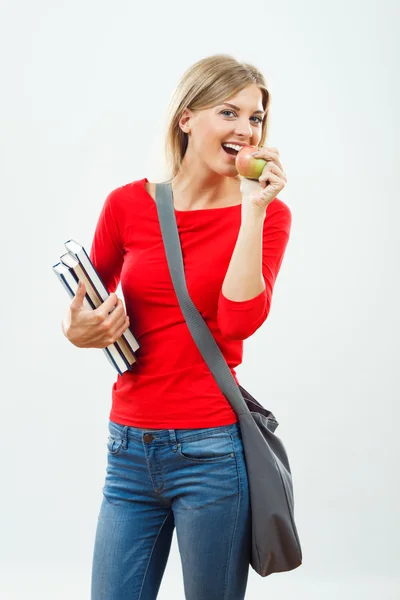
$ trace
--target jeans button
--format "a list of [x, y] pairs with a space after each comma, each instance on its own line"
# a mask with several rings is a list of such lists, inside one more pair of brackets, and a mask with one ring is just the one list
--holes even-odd
[[146, 443], [150, 443], [153, 439], [153, 435], [149, 433], [145, 433], [147, 434], [144, 434], [143, 438], [145, 442]]

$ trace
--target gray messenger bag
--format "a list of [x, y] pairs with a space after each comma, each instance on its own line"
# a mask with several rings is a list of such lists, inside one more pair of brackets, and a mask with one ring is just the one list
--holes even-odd
[[293, 570], [302, 564], [302, 552], [294, 518], [294, 499], [292, 477], [287, 453], [281, 441], [274, 433], [278, 423], [271, 411], [267, 410], [241, 386], [237, 384], [211, 332], [189, 296], [186, 284], [181, 247], [174, 211], [172, 188], [170, 182], [156, 183], [156, 205], [169, 269], [177, 298], [191, 334], [202, 356], [212, 373], [222, 392], [236, 413], [239, 422], [248, 476], [251, 508], [252, 536], [252, 551], [250, 563], [252, 567], [262, 578], [273, 573]]

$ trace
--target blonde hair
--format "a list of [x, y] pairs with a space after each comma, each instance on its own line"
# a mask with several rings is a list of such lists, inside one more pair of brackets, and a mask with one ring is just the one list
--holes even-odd
[[239, 62], [231, 56], [226, 54], [217, 54], [201, 60], [192, 65], [184, 74], [175, 90], [170, 103], [167, 120], [165, 144], [165, 153], [170, 173], [171, 179], [175, 176], [180, 167], [188, 145], [188, 135], [179, 127], [179, 121], [185, 109], [199, 110], [215, 106], [234, 95], [251, 84], [255, 84], [261, 89], [263, 108], [266, 113], [262, 126], [262, 133], [259, 146], [262, 146], [266, 138], [267, 132], [268, 110], [270, 102], [270, 95], [267, 89], [264, 77], [253, 65]]

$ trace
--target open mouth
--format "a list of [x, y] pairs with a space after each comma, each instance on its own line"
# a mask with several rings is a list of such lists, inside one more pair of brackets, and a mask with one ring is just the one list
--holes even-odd
[[227, 154], [232, 157], [236, 157], [236, 156], [238, 153], [238, 151], [232, 148], [228, 147], [227, 147], [222, 144], [223, 145], [221, 145], [226, 154]]

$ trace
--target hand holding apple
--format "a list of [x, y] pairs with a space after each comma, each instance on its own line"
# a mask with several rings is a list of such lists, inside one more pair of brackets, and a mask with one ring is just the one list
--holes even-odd
[[245, 146], [237, 153], [235, 164], [241, 179], [240, 190], [244, 199], [261, 208], [266, 208], [269, 204], [285, 186], [287, 181], [279, 155], [279, 151], [275, 148], [257, 148], [254, 146]]
[[256, 180], [260, 177], [266, 164], [266, 160], [261, 158], [257, 158], [253, 157], [254, 153], [259, 150], [256, 146], [249, 145], [242, 147], [236, 156], [236, 160], [235, 162], [239, 175], [247, 178]]

